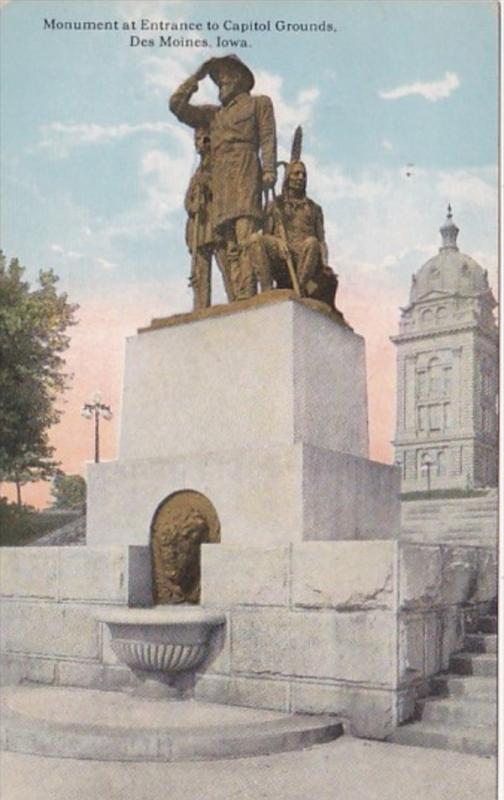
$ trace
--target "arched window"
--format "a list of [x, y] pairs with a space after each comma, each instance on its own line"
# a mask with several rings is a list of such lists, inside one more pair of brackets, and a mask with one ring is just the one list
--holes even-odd
[[443, 322], [446, 319], [447, 315], [447, 308], [443, 306], [440, 306], [436, 311], [436, 321], [439, 323]]
[[450, 395], [451, 391], [452, 377], [452, 370], [451, 366], [445, 366], [443, 369], [443, 393], [446, 395]]
[[427, 375], [425, 371], [426, 370], [422, 370], [417, 372], [417, 396], [420, 398], [425, 398], [427, 394]]
[[430, 309], [426, 309], [422, 312], [421, 319], [422, 325], [429, 327], [433, 325], [434, 319], [433, 311]]
[[418, 413], [417, 424], [418, 430], [423, 432], [427, 430], [427, 406], [418, 406]]
[[441, 391], [441, 364], [439, 358], [435, 357], [430, 359], [428, 366], [428, 373], [429, 395], [438, 395]]

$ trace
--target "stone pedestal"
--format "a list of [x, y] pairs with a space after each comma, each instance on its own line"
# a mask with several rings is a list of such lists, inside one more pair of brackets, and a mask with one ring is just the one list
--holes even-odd
[[88, 467], [88, 543], [93, 544], [149, 544], [151, 519], [160, 503], [173, 492], [189, 489], [201, 492], [213, 503], [221, 522], [221, 538], [224, 543], [266, 545], [308, 540], [391, 538], [397, 536], [399, 521], [397, 469], [368, 461], [368, 424], [364, 340], [317, 304], [308, 305], [293, 299], [291, 293], [274, 292], [251, 301], [208, 310], [202, 315], [180, 315], [128, 339], [118, 461]]
[[160, 505], [173, 494], [187, 489], [204, 494], [220, 520], [220, 542], [202, 545], [201, 582], [202, 605], [226, 618], [195, 678], [195, 697], [215, 702], [294, 712], [338, 714], [356, 735], [385, 738], [413, 712], [416, 695], [426, 691], [431, 675], [446, 667], [450, 654], [462, 646], [463, 607], [488, 602], [496, 593], [496, 564], [485, 548], [455, 548], [399, 543], [399, 470], [369, 461], [364, 342], [323, 306], [294, 299], [291, 293], [277, 292], [248, 301], [159, 321], [128, 341], [118, 461], [89, 466], [87, 548], [24, 548], [22, 560], [14, 548], [3, 555], [10, 577], [3, 585], [7, 610], [1, 650], [11, 679], [107, 688], [132, 685], [133, 672], [118, 664], [110, 645], [107, 626], [97, 622], [97, 604], [109, 606], [100, 618], [111, 618], [110, 606], [149, 605], [153, 597], [150, 552], [151, 523]]
[[396, 553], [394, 541], [399, 537], [399, 476], [396, 468], [368, 460], [368, 421], [364, 340], [321, 305], [297, 300], [288, 292], [275, 292], [249, 301], [156, 322], [127, 343], [119, 454], [117, 462], [88, 466], [88, 544], [149, 545], [152, 518], [160, 504], [173, 493], [191, 489], [209, 498], [219, 518], [221, 544], [204, 545], [201, 574], [202, 604], [219, 608], [228, 616], [220, 647], [196, 681], [196, 696], [219, 702], [295, 711], [323, 710], [358, 719], [354, 730], [364, 735], [385, 736], [397, 720], [397, 617], [395, 605]]

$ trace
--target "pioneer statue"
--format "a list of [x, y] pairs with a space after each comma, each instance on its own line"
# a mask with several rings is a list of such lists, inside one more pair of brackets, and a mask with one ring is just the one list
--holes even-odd
[[[220, 240], [220, 265], [225, 277], [224, 283], [229, 301], [248, 299], [257, 293], [257, 278], [249, 256], [250, 237], [261, 228], [263, 218], [262, 191], [274, 188], [277, 167], [275, 118], [270, 97], [250, 95], [255, 81], [252, 71], [236, 56], [230, 55], [220, 58], [213, 58], [206, 62], [174, 92], [170, 99], [170, 108], [179, 120], [195, 129], [205, 127], [209, 129], [211, 158], [210, 185], [212, 198], [211, 209], [211, 223], [213, 232]], [[220, 105], [193, 105], [190, 101], [199, 84], [207, 75], [218, 85]]]

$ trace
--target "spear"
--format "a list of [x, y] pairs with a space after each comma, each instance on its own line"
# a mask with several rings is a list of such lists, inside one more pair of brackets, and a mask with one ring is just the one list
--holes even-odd
[[300, 297], [302, 296], [297, 276], [291, 254], [289, 248], [285, 224], [280, 205], [277, 201], [277, 197], [273, 186], [274, 213], [277, 213], [277, 221], [279, 224], [279, 228], [280, 238], [284, 245], [285, 249], [285, 258], [289, 274], [294, 291]]

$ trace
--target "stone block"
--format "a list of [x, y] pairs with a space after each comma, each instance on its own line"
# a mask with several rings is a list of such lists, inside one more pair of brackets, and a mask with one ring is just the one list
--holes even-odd
[[231, 613], [226, 613], [226, 624], [216, 627], [211, 636], [209, 643], [209, 651], [208, 656], [201, 668], [202, 672], [225, 674], [229, 674], [231, 670]]
[[303, 512], [303, 540], [383, 539], [398, 538], [400, 525], [399, 480], [396, 469], [345, 453], [332, 451], [326, 448], [303, 445], [303, 475], [302, 490]]
[[440, 605], [442, 601], [441, 584], [442, 568], [441, 549], [437, 546], [417, 545], [401, 543], [399, 547], [399, 608], [406, 610], [422, 609]]
[[441, 618], [441, 659], [440, 670], [448, 670], [451, 655], [463, 649], [464, 643], [464, 633], [463, 610], [453, 606], [443, 610]]
[[6, 596], [29, 597], [37, 597], [43, 599], [57, 599], [58, 593], [58, 548], [49, 547], [45, 548], [35, 547], [5, 547], [0, 550], [0, 590], [2, 595]]
[[298, 713], [323, 714], [334, 714], [346, 721], [346, 729], [353, 735], [367, 738], [384, 739], [395, 730], [395, 692], [391, 690], [380, 690], [361, 687], [297, 681], [293, 680], [291, 684], [291, 711]]
[[399, 643], [398, 666], [398, 676], [399, 686], [403, 686], [422, 679], [424, 674], [424, 621], [422, 615], [404, 614], [399, 619]]
[[417, 692], [415, 688], [411, 687], [397, 692], [396, 701], [396, 711], [397, 717], [396, 719], [397, 725], [407, 721], [412, 720], [416, 712]]
[[125, 547], [90, 548], [60, 548], [60, 600], [75, 600], [98, 601], [110, 603], [125, 603], [127, 599], [127, 551]]
[[442, 546], [442, 588], [443, 604], [449, 605], [465, 603], [472, 600], [477, 590], [479, 566], [478, 559], [478, 548], [459, 546]]
[[228, 698], [230, 703], [234, 705], [245, 706], [289, 712], [289, 699], [290, 695], [289, 684], [287, 681], [273, 680], [258, 680], [253, 678], [232, 676], [230, 681]]
[[55, 680], [56, 661], [49, 659], [36, 658], [21, 654], [3, 654], [0, 659], [0, 667], [1, 685], [6, 686], [26, 682], [48, 684], [53, 684]]
[[201, 674], [197, 672], [194, 688], [194, 698], [200, 701], [221, 704], [229, 704], [229, 692], [230, 676], [207, 673]]
[[401, 483], [400, 472], [397, 467], [368, 460], [359, 457], [356, 461], [356, 539], [398, 539], [400, 535], [400, 519], [401, 515], [400, 500]]
[[260, 679], [238, 676], [205, 675], [199, 677], [194, 690], [195, 699], [208, 702], [244, 706], [289, 712], [290, 682], [283, 680]]
[[90, 546], [120, 544], [149, 545], [151, 518], [162, 501], [174, 492], [189, 489], [203, 493], [212, 503], [220, 520], [222, 543], [271, 547], [302, 539], [302, 444], [255, 449], [192, 454], [185, 456], [87, 465], [89, 492], [87, 539]]
[[473, 598], [475, 602], [480, 602], [493, 600], [497, 596], [498, 588], [498, 573], [497, 554], [494, 548], [478, 548], [478, 575], [476, 592]]
[[111, 642], [112, 638], [109, 626], [107, 624], [99, 622], [98, 624], [100, 647], [100, 656], [102, 663], [109, 665], [115, 665], [120, 663], [112, 648]]
[[[331, 611], [292, 612], [290, 622], [290, 638], [292, 649], [293, 672], [295, 676], [360, 682], [380, 686], [395, 686], [396, 672], [395, 658], [396, 646], [396, 618], [392, 612], [378, 611], [339, 613]], [[233, 638], [233, 650], [236, 643]]]
[[365, 357], [365, 344], [362, 337], [339, 325], [334, 325], [333, 321], [318, 312], [295, 303], [293, 307], [293, 368], [294, 402], [293, 427], [295, 440], [316, 446], [368, 458], [368, 416]]
[[234, 610], [231, 615], [231, 667], [233, 672], [255, 673], [264, 675], [273, 674], [289, 675], [293, 673], [296, 646], [303, 646], [303, 642], [295, 642], [292, 637], [291, 614], [286, 610], [277, 610], [266, 608]]
[[394, 583], [396, 544], [392, 542], [351, 541], [339, 542], [308, 542], [292, 545], [292, 604], [297, 607], [314, 608], [333, 608], [340, 611], [347, 611], [378, 609], [393, 609], [395, 600]]
[[320, 313], [289, 299], [282, 300], [278, 295], [252, 302], [246, 307], [238, 303], [224, 315], [211, 310], [207, 319], [147, 331], [127, 340], [121, 432], [119, 444], [120, 459], [161, 458], [167, 451], [175, 455], [255, 447], [304, 441], [366, 456], [368, 445], [366, 383], [363, 338]]
[[253, 547], [219, 544], [220, 545], [207, 544], [202, 546], [202, 604], [229, 607], [237, 605], [285, 606], [289, 604], [289, 547]]
[[127, 551], [128, 567], [127, 596], [127, 602], [130, 607], [149, 607], [154, 604], [153, 593], [153, 580], [151, 550], [149, 542], [149, 546], [129, 546]]
[[105, 667], [99, 664], [68, 661], [59, 661], [57, 667], [57, 684], [64, 686], [70, 686], [108, 690], [119, 689], [135, 685], [135, 677], [129, 668], [123, 665], [112, 667]]
[[442, 611], [436, 613], [429, 613], [424, 616], [424, 678], [429, 677], [434, 675], [441, 670], [443, 633], [442, 624]]
[[99, 658], [99, 643], [98, 628], [90, 609], [80, 606], [60, 604], [9, 601], [2, 604], [2, 621], [1, 628], [3, 652], [20, 652], [34, 655], [79, 657], [94, 659]]

